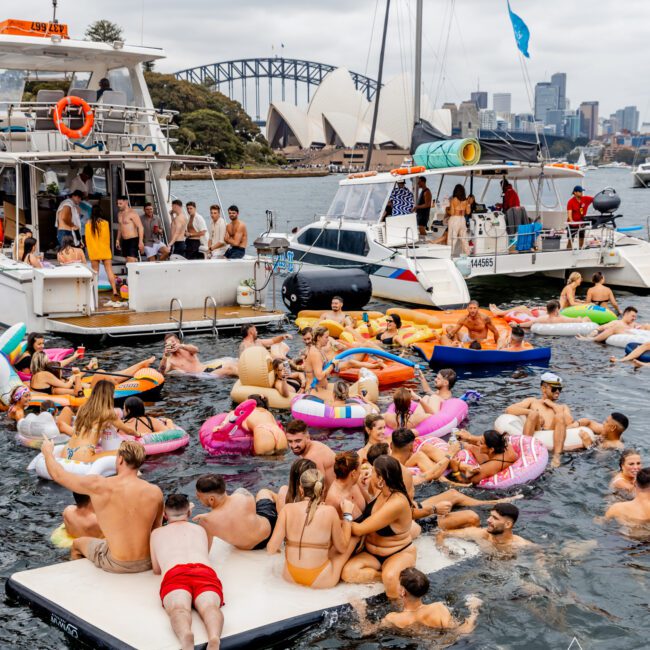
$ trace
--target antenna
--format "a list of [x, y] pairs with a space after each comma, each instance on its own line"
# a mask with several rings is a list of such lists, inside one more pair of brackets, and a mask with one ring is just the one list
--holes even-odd
[[53, 17], [52, 22], [55, 24], [59, 23], [58, 22], [56, 16], [56, 15], [58, 0], [52, 0], [53, 10]]

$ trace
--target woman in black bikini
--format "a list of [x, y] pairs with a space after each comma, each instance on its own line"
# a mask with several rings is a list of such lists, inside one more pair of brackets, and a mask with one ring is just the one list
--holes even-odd
[[399, 330], [402, 326], [401, 317], [397, 314], [394, 314], [386, 316], [386, 328], [376, 335], [376, 339], [386, 346], [394, 345], [395, 343], [394, 339], [399, 334]]
[[352, 535], [356, 537], [365, 537], [364, 550], [351, 558], [343, 569], [342, 578], [346, 583], [366, 583], [382, 580], [388, 598], [395, 599], [399, 597], [399, 575], [403, 569], [415, 566], [417, 555], [411, 535], [412, 511], [414, 506], [409, 497], [403, 480], [400, 463], [390, 456], [382, 455], [375, 460], [370, 481], [371, 491], [379, 495], [368, 503], [362, 515], [352, 524]]
[[138, 397], [132, 396], [125, 400], [124, 405], [124, 416], [122, 420], [125, 424], [130, 425], [138, 434], [143, 435], [160, 432], [177, 428], [171, 419], [146, 416], [145, 406], [142, 400]]
[[593, 286], [588, 289], [586, 299], [586, 303], [591, 303], [598, 306], [607, 308], [610, 303], [617, 315], [620, 315], [620, 309], [617, 303], [614, 295], [611, 289], [605, 285], [605, 276], [600, 272], [596, 272], [592, 277]]
[[451, 477], [454, 482], [469, 484], [477, 484], [484, 479], [489, 478], [506, 468], [517, 460], [517, 454], [508, 443], [507, 435], [493, 430], [484, 431], [483, 436], [472, 436], [468, 431], [460, 431], [456, 434], [459, 440], [463, 441], [463, 447], [471, 452], [478, 463], [479, 467], [471, 467], [454, 459], [450, 460]]
[[30, 367], [31, 377], [30, 387], [33, 392], [43, 393], [53, 395], [74, 395], [79, 396], [83, 395], [83, 387], [81, 381], [81, 375], [78, 368], [73, 368], [71, 377], [66, 380], [60, 379], [60, 369], [53, 367], [50, 362], [47, 356], [44, 352], [35, 352], [32, 356]]

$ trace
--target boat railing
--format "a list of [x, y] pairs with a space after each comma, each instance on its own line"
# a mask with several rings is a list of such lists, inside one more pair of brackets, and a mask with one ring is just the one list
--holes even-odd
[[[111, 150], [160, 150], [167, 153], [167, 144], [171, 131], [178, 128], [173, 121], [178, 112], [131, 105], [106, 104], [101, 102], [89, 104], [94, 116], [93, 128], [85, 138], [74, 140], [65, 137], [59, 132], [52, 119], [55, 105], [50, 102], [6, 102], [0, 102], [0, 143], [8, 152], [41, 151], [48, 152], [71, 151], [77, 147], [88, 150], [107, 148]], [[77, 107], [71, 107], [64, 116], [63, 123], [75, 129], [80, 129], [84, 119]]]

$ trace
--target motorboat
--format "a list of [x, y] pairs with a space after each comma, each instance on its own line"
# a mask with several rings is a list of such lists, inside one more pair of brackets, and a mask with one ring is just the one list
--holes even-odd
[[[608, 284], [634, 289], [650, 289], [650, 243], [615, 229], [611, 220], [589, 217], [576, 228], [568, 229], [566, 203], [574, 185], [579, 184], [585, 174], [571, 165], [518, 163], [480, 164], [472, 166], [431, 169], [397, 176], [391, 173], [354, 174], [341, 181], [327, 213], [288, 236], [290, 244], [289, 253], [296, 268], [303, 264], [362, 268], [370, 275], [374, 296], [405, 303], [453, 309], [469, 302], [469, 284], [502, 276], [523, 276], [537, 273], [559, 279], [575, 269], [589, 277], [596, 271], [606, 271]], [[419, 238], [415, 213], [385, 216], [397, 181], [406, 181], [415, 197], [417, 177], [424, 177], [432, 193], [433, 201], [425, 239]], [[446, 208], [455, 184], [463, 185], [467, 193], [476, 196], [473, 212], [467, 218], [467, 254], [455, 240], [455, 251], [446, 242]], [[520, 196], [526, 218], [523, 224], [514, 223], [500, 208], [501, 193], [500, 180], [508, 179]]]
[[633, 184], [633, 187], [647, 188], [650, 187], [650, 159], [646, 159], [645, 162], [640, 164], [631, 172]]
[[[59, 204], [70, 195], [70, 184], [81, 171], [90, 167], [93, 182], [81, 207], [82, 225], [94, 206], [99, 206], [114, 235], [118, 229], [116, 199], [124, 194], [137, 212], [149, 201], [162, 222], [166, 241], [170, 233], [170, 171], [176, 164], [213, 168], [211, 158], [177, 155], [173, 149], [174, 111], [154, 108], [142, 70], [144, 63], [165, 57], [161, 49], [132, 46], [119, 42], [110, 44], [68, 38], [65, 25], [27, 22], [12, 33], [0, 33], [0, 215], [4, 229], [4, 246], [0, 252], [0, 321], [7, 326], [23, 321], [30, 331], [44, 331], [79, 337], [100, 336], [105, 338], [237, 327], [246, 322], [264, 325], [283, 320], [284, 313], [260, 308], [265, 299], [256, 291], [256, 304], [241, 306], [237, 291], [242, 282], [264, 286], [266, 269], [257, 256], [236, 260], [214, 259], [127, 263], [113, 247], [113, 261], [128, 285], [128, 301], [120, 304], [104, 300], [98, 292], [99, 277], [84, 264], [35, 268], [20, 260], [21, 233], [30, 232], [37, 240], [40, 251], [53, 251], [56, 247], [55, 215]], [[37, 78], [44, 85], [33, 98], [25, 94], [26, 82]], [[99, 80], [107, 78], [111, 87], [98, 98]], [[81, 113], [67, 107], [70, 103], [83, 103]]]

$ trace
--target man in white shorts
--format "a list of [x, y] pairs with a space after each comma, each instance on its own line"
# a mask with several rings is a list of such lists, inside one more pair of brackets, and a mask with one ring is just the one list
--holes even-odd
[[160, 218], [154, 214], [153, 206], [150, 202], [144, 204], [144, 213], [142, 217], [142, 222], [144, 233], [143, 237], [145, 253], [147, 261], [166, 260], [169, 256], [169, 249], [164, 242], [163, 238], [164, 230]]

